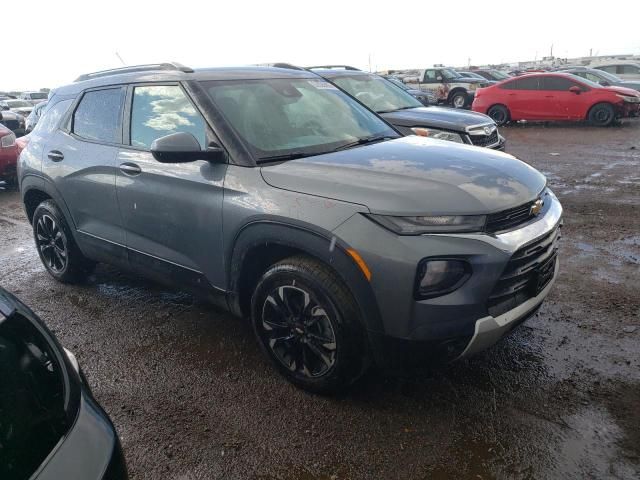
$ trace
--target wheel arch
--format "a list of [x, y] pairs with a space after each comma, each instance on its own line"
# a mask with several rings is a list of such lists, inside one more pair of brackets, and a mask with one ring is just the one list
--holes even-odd
[[53, 200], [64, 215], [67, 222], [71, 228], [75, 236], [75, 224], [66, 204], [55, 186], [49, 181], [38, 177], [30, 176], [23, 179], [21, 186], [22, 197], [26, 215], [31, 224], [34, 212], [38, 205], [43, 201], [49, 199]]
[[447, 102], [450, 102], [455, 94], [460, 93], [464, 93], [467, 97], [468, 95], [468, 90], [464, 87], [459, 86], [452, 88], [449, 92], [447, 98]]
[[307, 255], [329, 266], [345, 284], [354, 298], [359, 309], [364, 329], [382, 331], [382, 321], [373, 290], [363, 272], [353, 259], [347, 252], [348, 246], [330, 232], [313, 226], [270, 220], [253, 221], [245, 226], [236, 235], [226, 263], [229, 282], [228, 305], [236, 315], [249, 316], [251, 295], [258, 280], [268, 267], [285, 258], [298, 254]]
[[511, 111], [507, 105], [501, 102], [496, 102], [489, 105], [484, 113], [488, 115], [488, 113], [493, 107], [500, 106], [505, 108], [508, 116], [507, 121], [511, 120], [512, 115]]
[[611, 106], [614, 111], [614, 115], [618, 115], [619, 113], [619, 108], [613, 103], [611, 101], [600, 99], [600, 100], [593, 102], [586, 110], [586, 112], [584, 120], [589, 121], [590, 116], [592, 111], [596, 106], [605, 104]]

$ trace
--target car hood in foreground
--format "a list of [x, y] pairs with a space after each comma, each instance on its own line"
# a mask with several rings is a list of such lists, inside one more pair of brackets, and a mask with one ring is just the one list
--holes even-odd
[[443, 107], [430, 106], [428, 107], [420, 107], [379, 114], [391, 124], [409, 127], [416, 127], [420, 126], [445, 129], [454, 131], [465, 132], [465, 127], [490, 124], [494, 125], [494, 121], [489, 117], [483, 114], [479, 113]]
[[545, 186], [547, 180], [541, 173], [510, 155], [486, 149], [416, 136], [409, 136], [372, 145], [261, 167], [263, 177], [272, 187], [364, 205], [375, 213], [406, 215], [445, 214], [486, 214], [514, 207], [535, 199]]

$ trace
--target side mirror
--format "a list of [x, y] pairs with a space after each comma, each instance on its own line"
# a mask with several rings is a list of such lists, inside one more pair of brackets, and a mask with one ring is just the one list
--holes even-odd
[[161, 137], [153, 141], [151, 148], [151, 153], [156, 160], [162, 163], [186, 163], [198, 160], [206, 160], [214, 162], [223, 162], [225, 158], [224, 150], [220, 147], [216, 145], [209, 146], [206, 150], [202, 150], [198, 141], [192, 134], [184, 132], [178, 132]]
[[599, 82], [599, 84], [606, 87], [611, 86], [610, 82], [603, 80]]
[[575, 86], [571, 86], [569, 89], [569, 91], [577, 95], [579, 95], [582, 91], [579, 87]]

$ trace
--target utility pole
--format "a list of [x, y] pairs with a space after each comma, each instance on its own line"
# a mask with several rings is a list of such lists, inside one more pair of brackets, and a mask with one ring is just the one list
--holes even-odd
[[123, 66], [127, 66], [127, 65], [122, 58], [118, 52], [116, 50], [115, 54], [122, 64]]
[[589, 57], [592, 57], [593, 48], [590, 48], [589, 55]]
[[550, 56], [553, 57], [553, 44], [551, 44], [550, 52]]
[[369, 70], [370, 74], [372, 72], [371, 65], [371, 55], [369, 52], [368, 61], [369, 66]]

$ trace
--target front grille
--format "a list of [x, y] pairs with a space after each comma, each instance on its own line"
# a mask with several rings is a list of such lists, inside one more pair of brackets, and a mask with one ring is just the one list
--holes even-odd
[[495, 233], [508, 230], [516, 227], [527, 222], [536, 215], [532, 213], [531, 209], [533, 205], [537, 200], [537, 199], [519, 206], [488, 215], [486, 220], [485, 231], [489, 233]]
[[487, 306], [490, 315], [495, 317], [515, 308], [529, 299], [537, 295], [553, 278], [553, 273], [560, 235], [560, 227], [558, 226], [553, 230], [543, 237], [517, 250], [512, 256], [489, 297]]
[[490, 135], [470, 135], [471, 142], [476, 146], [480, 146], [483, 147], [494, 144], [498, 142], [498, 132], [496, 128]]
[[19, 128], [19, 121], [17, 120], [5, 120], [1, 122], [3, 124], [9, 129], [13, 131]]

